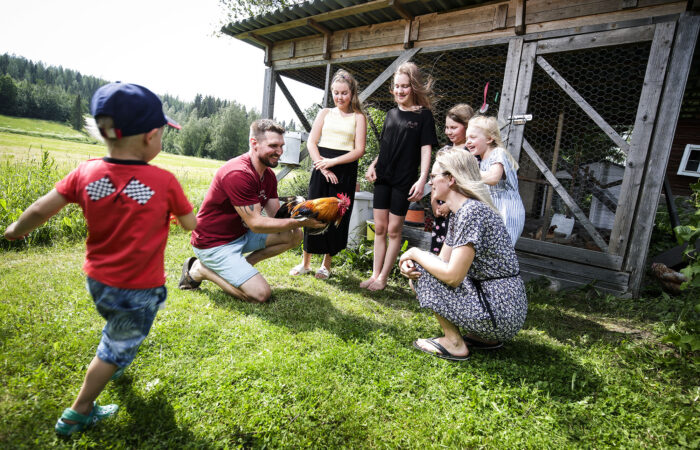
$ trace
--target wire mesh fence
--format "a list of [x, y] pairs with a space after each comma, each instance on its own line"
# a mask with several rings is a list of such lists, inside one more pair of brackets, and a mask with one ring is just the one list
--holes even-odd
[[[572, 99], [538, 63], [533, 75], [529, 97], [528, 111], [534, 118], [525, 126], [524, 137], [556, 177], [607, 244], [614, 223], [626, 159], [625, 153], [591, 117], [580, 104]], [[590, 49], [543, 55], [545, 60], [590, 106], [623, 140], [629, 143], [633, 131], [651, 43], [646, 42], [631, 45]], [[599, 248], [566, 203], [552, 188], [525, 152], [520, 152], [519, 189], [526, 211], [526, 223], [523, 236], [577, 246], [595, 250]]]
[[[604, 241], [608, 242], [615, 218], [626, 159], [625, 148], [620, 148], [591, 116], [591, 110], [602, 118], [621, 139], [629, 143], [633, 132], [650, 49], [650, 41], [632, 44], [547, 54], [542, 57], [589, 106], [587, 112], [580, 102], [575, 101], [539, 64], [535, 65], [529, 96], [528, 113], [534, 117], [525, 127], [524, 137], [562, 185], [569, 196]], [[440, 144], [445, 145], [448, 141], [443, 132], [446, 112], [455, 104], [467, 103], [477, 111], [485, 104], [489, 105], [486, 114], [497, 117], [507, 57], [508, 46], [504, 44], [439, 51], [422, 50], [412, 58], [425, 74], [433, 77], [436, 100], [433, 110]], [[572, 212], [570, 205], [554, 190], [524, 150], [520, 153], [519, 188], [526, 211], [526, 222], [523, 236], [595, 250], [601, 250]], [[331, 74], [341, 68], [353, 74], [358, 81], [361, 91], [376, 79], [393, 62], [395, 58], [379, 58], [331, 64]], [[326, 69], [324, 65], [280, 72], [284, 76], [323, 89], [325, 85]], [[366, 105], [385, 112], [395, 106], [389, 77], [366, 101]], [[484, 88], [488, 82], [488, 89], [484, 99]]]

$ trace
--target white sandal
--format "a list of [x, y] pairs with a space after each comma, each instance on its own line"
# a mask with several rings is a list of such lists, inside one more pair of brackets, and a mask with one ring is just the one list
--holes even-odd
[[303, 275], [312, 272], [312, 268], [305, 268], [302, 262], [292, 268], [289, 273], [290, 276], [294, 276]]
[[315, 278], [320, 279], [326, 279], [330, 277], [330, 271], [323, 265], [316, 271]]

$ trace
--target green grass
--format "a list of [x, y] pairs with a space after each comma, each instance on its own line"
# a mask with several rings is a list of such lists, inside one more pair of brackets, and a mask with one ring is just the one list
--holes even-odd
[[[650, 284], [641, 299], [621, 299], [599, 294], [593, 289], [553, 294], [536, 282], [528, 284], [529, 312], [524, 328], [502, 351], [475, 353], [467, 363], [451, 363], [412, 350], [412, 340], [441, 334], [433, 315], [420, 309], [404, 279], [392, 279], [385, 291], [371, 294], [357, 287], [366, 274], [337, 257], [333, 277], [323, 282], [310, 276], [288, 277], [288, 270], [300, 260], [299, 252], [288, 252], [258, 265], [274, 291], [270, 304], [252, 305], [230, 298], [206, 281], [200, 291], [188, 292], [176, 289], [182, 261], [191, 254], [188, 232], [172, 231], [166, 252], [168, 298], [138, 356], [122, 378], [108, 385], [98, 401], [122, 406], [118, 415], [83, 434], [67, 440], [56, 438], [52, 427], [63, 409], [72, 403], [95, 351], [104, 322], [95, 311], [81, 272], [85, 244], [63, 242], [21, 251], [0, 252], [0, 448], [228, 448], [297, 447], [352, 448], [662, 448], [700, 445], [700, 394], [697, 352], [691, 354], [665, 342], [670, 334], [688, 335], [697, 322], [697, 291], [671, 298]], [[0, 154], [8, 164], [25, 165], [27, 144], [46, 149], [66, 168], [101, 148], [0, 132]], [[162, 155], [156, 163], [178, 173], [189, 195], [202, 191], [221, 162]], [[17, 153], [5, 145], [17, 135], [22, 139]]]
[[0, 407], [0, 445], [7, 447], [71, 446], [132, 448], [213, 447], [459, 447], [519, 448], [562, 447], [669, 447], [696, 441], [699, 422], [697, 372], [659, 341], [665, 312], [679, 310], [688, 299], [649, 298], [635, 302], [599, 296], [590, 290], [555, 296], [535, 283], [529, 285], [530, 311], [523, 331], [501, 351], [475, 353], [467, 363], [451, 363], [414, 351], [410, 344], [416, 338], [440, 334], [433, 315], [421, 310], [403, 281], [392, 281], [386, 291], [371, 295], [356, 286], [365, 274], [339, 267], [328, 283], [309, 276], [289, 278], [287, 272], [300, 257], [292, 251], [259, 265], [275, 290], [272, 303], [253, 306], [228, 297], [208, 282], [197, 292], [176, 290], [181, 261], [191, 253], [186, 232], [173, 233], [166, 252], [169, 296], [137, 358], [123, 378], [107, 386], [99, 401], [121, 404], [119, 416], [68, 442], [55, 438], [52, 427], [60, 412], [72, 402], [99, 339], [103, 321], [95, 312], [81, 273], [83, 245], [5, 253], [0, 267], [0, 378], [5, 389]]
[[0, 115], [0, 131], [29, 135], [67, 140], [80, 141], [93, 141], [86, 133], [75, 130], [67, 124], [62, 124], [57, 122], [35, 119], [22, 118]]

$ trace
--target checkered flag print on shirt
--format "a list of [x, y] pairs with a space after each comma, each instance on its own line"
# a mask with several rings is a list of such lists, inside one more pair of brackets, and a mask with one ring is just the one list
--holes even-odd
[[154, 195], [154, 191], [149, 187], [143, 184], [136, 179], [132, 179], [128, 184], [123, 191], [124, 194], [138, 203], [142, 205], [146, 204], [150, 198]]
[[94, 181], [90, 183], [86, 186], [86, 190], [90, 199], [94, 201], [97, 201], [114, 193], [117, 190], [108, 176], [104, 176], [104, 177], [98, 180]]

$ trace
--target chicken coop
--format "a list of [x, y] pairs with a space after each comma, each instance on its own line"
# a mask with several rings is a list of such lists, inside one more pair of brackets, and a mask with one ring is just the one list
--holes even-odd
[[[337, 69], [346, 69], [358, 79], [363, 103], [386, 112], [395, 105], [390, 91], [391, 77], [398, 65], [410, 59], [434, 79], [438, 99], [434, 112], [440, 138], [447, 143], [441, 129], [447, 109], [458, 103], [468, 103], [476, 109], [488, 104], [487, 114], [497, 116], [506, 148], [520, 164], [519, 187], [526, 211], [526, 226], [516, 245], [523, 278], [545, 276], [560, 287], [593, 284], [599, 289], [621, 295], [638, 295], [645, 271], [648, 246], [682, 107], [698, 104], [698, 92], [685, 92], [699, 77], [694, 53], [700, 24], [692, 1], [644, 0], [515, 0], [499, 1], [455, 0], [315, 0], [225, 25], [222, 32], [264, 50], [266, 69], [262, 116], [272, 118], [276, 92], [285, 96], [308, 132], [311, 127], [284, 81], [289, 79], [322, 89], [327, 103], [330, 78]], [[698, 127], [689, 126], [692, 142], [700, 144]], [[379, 131], [369, 122], [368, 134]]]

